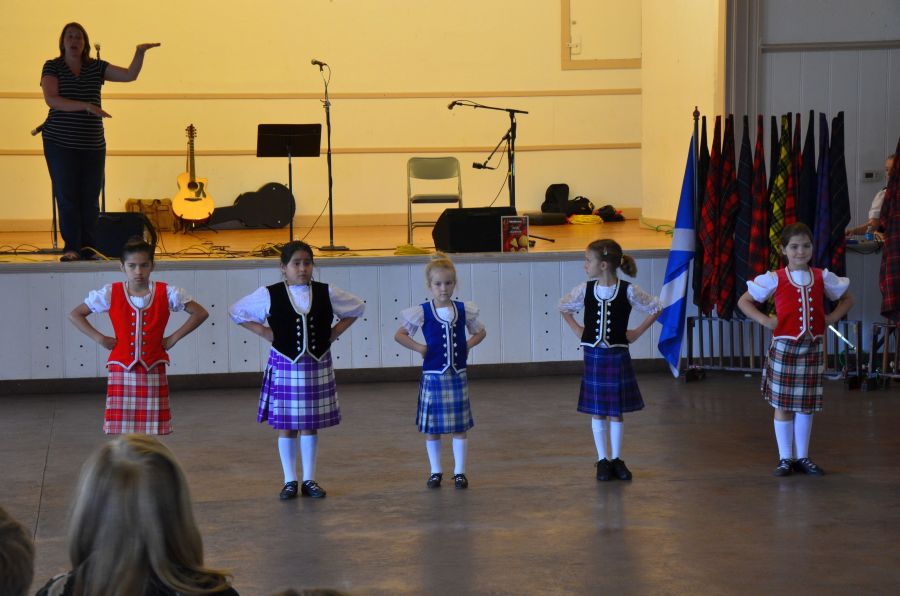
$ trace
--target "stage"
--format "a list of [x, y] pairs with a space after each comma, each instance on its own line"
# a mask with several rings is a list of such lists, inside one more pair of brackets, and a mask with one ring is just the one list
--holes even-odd
[[[159, 232], [157, 263], [164, 264], [174, 261], [197, 261], [245, 259], [257, 259], [263, 257], [262, 250], [289, 240], [289, 228], [216, 230], [200, 227], [186, 232]], [[543, 255], [547, 253], [582, 253], [588, 243], [599, 238], [612, 238], [621, 244], [626, 252], [653, 250], [668, 250], [672, 237], [640, 224], [636, 218], [621, 222], [581, 225], [531, 226], [531, 233], [551, 239], [555, 242], [535, 238], [535, 244], [529, 252]], [[335, 226], [334, 231], [334, 244], [348, 247], [349, 251], [333, 252], [316, 251], [316, 257], [319, 261], [338, 259], [394, 256], [398, 246], [406, 244], [406, 225], [367, 225], [363, 226]], [[52, 249], [52, 235], [49, 226], [46, 232], [22, 232], [0, 231], [0, 265], [12, 263], [50, 263], [58, 261], [58, 254], [32, 254], [37, 249]], [[330, 244], [327, 217], [323, 217], [314, 228], [304, 225], [294, 225], [294, 239], [303, 240], [316, 248]], [[434, 246], [430, 227], [419, 227], [414, 230], [414, 246], [432, 251]], [[83, 267], [86, 263], [67, 263], [60, 266], [66, 270], [72, 265]], [[58, 240], [61, 249], [62, 243], [61, 236]]]
[[[583, 250], [590, 241], [603, 237], [616, 239], [637, 262], [637, 276], [628, 279], [656, 296], [662, 290], [671, 236], [642, 226], [636, 219], [615, 223], [532, 227], [532, 233], [557, 240], [553, 243], [537, 239], [534, 249], [526, 253], [454, 253], [458, 274], [457, 299], [475, 301], [487, 328], [487, 338], [471, 353], [470, 362], [516, 372], [524, 366], [546, 372], [583, 359], [578, 342], [559, 314], [556, 303], [567, 291], [585, 280]], [[67, 314], [93, 290], [123, 278], [117, 261], [58, 262], [58, 255], [24, 254], [25, 248], [50, 247], [50, 233], [9, 232], [0, 234], [5, 253], [0, 264], [0, 290], [6, 301], [0, 317], [4, 332], [0, 347], [0, 378], [5, 392], [42, 391], [47, 380], [104, 379], [107, 352], [76, 330], [67, 320]], [[198, 231], [162, 234], [155, 278], [183, 287], [211, 313], [208, 321], [172, 349], [170, 375], [195, 377], [198, 384], [221, 375], [259, 373], [267, 358], [269, 344], [229, 321], [228, 306], [261, 286], [277, 282], [281, 276], [275, 245], [287, 241], [288, 229], [260, 230]], [[336, 369], [358, 369], [385, 381], [393, 378], [393, 370], [420, 366], [419, 358], [393, 341], [401, 309], [429, 300], [424, 281], [424, 267], [429, 255], [394, 255], [396, 247], [406, 242], [406, 226], [335, 227], [333, 240], [352, 249], [336, 253], [316, 251], [316, 278], [354, 293], [366, 300], [366, 312], [332, 348]], [[849, 317], [863, 321], [865, 348], [871, 323], [879, 319], [878, 267], [880, 255], [848, 254], [848, 273], [856, 303]], [[662, 327], [655, 325], [629, 348], [635, 360], [661, 360], [656, 347]], [[319, 224], [306, 238], [315, 248], [329, 242], [328, 226]], [[414, 239], [419, 247], [431, 247], [430, 228], [419, 228]], [[108, 317], [91, 317], [102, 332], [112, 334]], [[170, 330], [183, 323], [185, 313], [174, 313], [169, 322]], [[294, 238], [306, 237], [308, 229], [297, 226]], [[640, 313], [632, 313], [631, 326], [640, 323]], [[692, 304], [687, 315], [697, 314]]]

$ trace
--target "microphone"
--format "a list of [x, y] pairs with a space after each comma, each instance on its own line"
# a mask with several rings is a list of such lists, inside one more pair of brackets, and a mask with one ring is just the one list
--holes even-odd
[[40, 133], [41, 133], [45, 123], [42, 123], [33, 129], [32, 129], [30, 135], [35, 136]]
[[455, 106], [459, 105], [459, 102], [455, 100], [448, 104], [448, 110], [452, 110]]
[[312, 59], [310, 64], [317, 66], [321, 69], [322, 67], [327, 66], [327, 64], [323, 62], [316, 59]]
[[94, 44], [94, 47], [97, 53], [97, 58], [100, 59], [100, 54], [101, 46], [99, 42]]
[[482, 163], [477, 162], [473, 162], [472, 167], [475, 169], [494, 169]]

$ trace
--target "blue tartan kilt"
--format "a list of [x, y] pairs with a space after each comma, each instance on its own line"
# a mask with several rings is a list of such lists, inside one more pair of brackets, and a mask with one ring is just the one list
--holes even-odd
[[433, 373], [423, 374], [420, 382], [416, 423], [420, 432], [431, 434], [463, 433], [474, 426], [468, 394], [467, 372], [463, 371], [458, 373], [449, 370], [439, 374]]
[[644, 408], [644, 403], [638, 386], [628, 348], [624, 347], [605, 348], [599, 347], [583, 346], [584, 354], [584, 369], [577, 411], [593, 415], [606, 416], [620, 416], [625, 412], [637, 411]]

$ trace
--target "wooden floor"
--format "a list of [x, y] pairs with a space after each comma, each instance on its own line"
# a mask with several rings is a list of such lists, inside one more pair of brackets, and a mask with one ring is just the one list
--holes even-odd
[[[241, 595], [266, 595], [288, 588], [338, 588], [352, 595], [609, 594], [625, 595], [896, 594], [900, 585], [900, 510], [897, 506], [900, 408], [897, 389], [860, 393], [826, 381], [823, 412], [815, 415], [810, 454], [828, 473], [823, 477], [771, 475], [778, 462], [770, 408], [760, 397], [758, 376], [710, 373], [703, 382], [681, 383], [666, 373], [638, 373], [646, 410], [626, 415], [622, 456], [634, 474], [633, 481], [596, 482], [590, 416], [575, 412], [580, 375], [485, 379], [471, 377], [470, 390], [475, 427], [469, 433], [468, 491], [455, 490], [449, 477], [454, 465], [449, 438], [443, 441], [444, 486], [437, 490], [425, 488], [429, 470], [423, 436], [415, 428], [417, 382], [345, 383], [337, 372], [343, 423], [320, 432], [317, 479], [328, 492], [327, 499], [279, 501], [282, 477], [273, 430], [256, 422], [258, 386], [213, 390], [173, 390], [174, 433], [162, 439], [180, 459], [188, 479], [208, 565], [229, 569]], [[82, 462], [102, 443], [103, 394], [60, 394], [0, 396], [0, 503], [36, 540], [35, 592], [50, 576], [69, 569], [66, 535], [69, 509]]]
[[[289, 229], [250, 230], [213, 230], [200, 228], [186, 233], [161, 232], [157, 260], [258, 258], [267, 255], [265, 251], [273, 245], [286, 242], [289, 237]], [[643, 226], [636, 220], [627, 220], [623, 222], [586, 225], [532, 226], [533, 252], [581, 252], [589, 242], [601, 238], [616, 239], [626, 251], [649, 250], [668, 250], [672, 236]], [[348, 247], [348, 251], [332, 252], [317, 251], [316, 257], [382, 257], [394, 255], [398, 247], [406, 244], [406, 226], [377, 226], [335, 227], [334, 232], [334, 244]], [[49, 262], [58, 260], [60, 253], [46, 252], [54, 246], [51, 231], [17, 232], [0, 232], [0, 262]], [[294, 238], [304, 240], [316, 248], [330, 244], [327, 222], [312, 229], [295, 227]], [[431, 228], [416, 228], [414, 236], [414, 246], [433, 251]], [[551, 240], [538, 239], [537, 235]], [[57, 243], [62, 247], [62, 238]]]

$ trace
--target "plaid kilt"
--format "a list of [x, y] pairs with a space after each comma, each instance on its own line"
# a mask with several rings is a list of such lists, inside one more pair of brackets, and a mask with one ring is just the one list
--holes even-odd
[[141, 433], [155, 435], [164, 435], [172, 432], [169, 402], [169, 391], [165, 364], [159, 364], [148, 370], [142, 364], [137, 364], [129, 370], [114, 364], [108, 366], [108, 380], [105, 416], [103, 431], [108, 434]]
[[784, 339], [775, 339], [770, 346], [766, 363], [763, 373], [761, 389], [764, 399], [775, 408], [797, 412], [821, 411], [822, 407], [824, 359], [823, 347], [821, 337], [814, 340], [807, 337], [798, 340]]
[[463, 371], [458, 373], [449, 370], [441, 374], [433, 373], [423, 374], [420, 382], [416, 422], [419, 432], [431, 434], [463, 433], [474, 426], [468, 394], [467, 372]]
[[319, 362], [306, 353], [295, 363], [272, 348], [264, 374], [258, 408], [258, 422], [267, 421], [272, 428], [287, 430], [309, 430], [333, 426], [340, 423], [341, 415], [336, 390], [331, 354], [327, 352]]
[[584, 356], [584, 370], [578, 404], [577, 411], [589, 414], [603, 416], [621, 416], [623, 412], [637, 411], [644, 408], [644, 403], [637, 383], [628, 348], [622, 347], [607, 348], [583, 346]]

